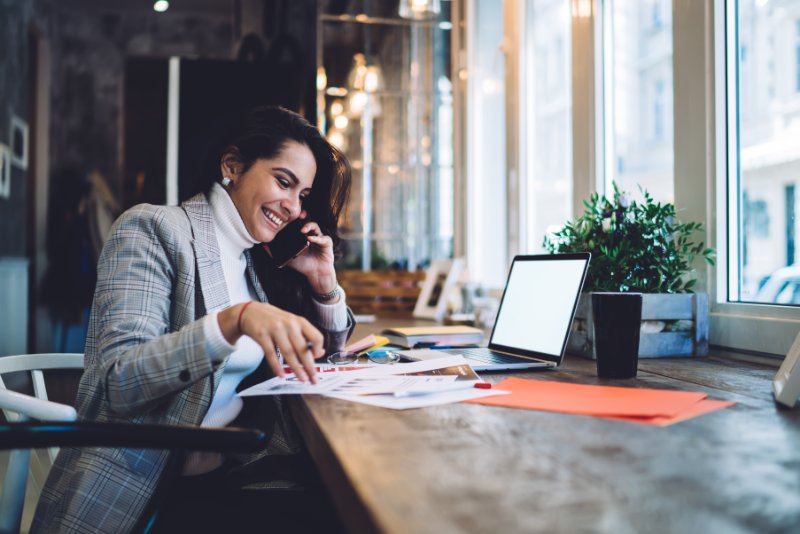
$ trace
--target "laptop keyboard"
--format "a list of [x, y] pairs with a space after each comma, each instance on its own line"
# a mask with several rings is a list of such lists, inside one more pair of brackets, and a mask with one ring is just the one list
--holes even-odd
[[520, 363], [520, 358], [492, 351], [486, 348], [463, 348], [461, 349], [450, 349], [443, 351], [452, 354], [459, 354], [474, 360], [489, 364], [499, 363], [501, 364]]

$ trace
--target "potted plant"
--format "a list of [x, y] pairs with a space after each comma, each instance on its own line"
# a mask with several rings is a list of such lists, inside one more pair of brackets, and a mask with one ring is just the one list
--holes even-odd
[[679, 222], [673, 204], [655, 202], [646, 190], [642, 190], [644, 200], [638, 203], [615, 185], [612, 199], [594, 193], [584, 204], [586, 208], [584, 214], [544, 240], [545, 249], [554, 253], [588, 251], [593, 254], [568, 346], [568, 351], [593, 358], [591, 303], [590, 291], [639, 292], [644, 293], [642, 316], [643, 322], [640, 340], [640, 357], [707, 354], [708, 340], [708, 299], [706, 294], [693, 294], [696, 282], [691, 265], [695, 257], [702, 257], [709, 264], [714, 264], [714, 251], [695, 238], [695, 233], [703, 231], [701, 222]]

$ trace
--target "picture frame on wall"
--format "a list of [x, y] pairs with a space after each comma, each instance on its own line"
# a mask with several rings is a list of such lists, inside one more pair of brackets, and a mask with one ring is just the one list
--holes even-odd
[[445, 317], [447, 302], [447, 296], [457, 281], [459, 275], [464, 263], [463, 257], [454, 259], [440, 260], [433, 261], [427, 271], [425, 279], [413, 313], [413, 317], [432, 319], [440, 321]]
[[4, 144], [0, 144], [0, 198], [9, 198], [10, 194], [11, 164], [11, 152], [9, 147]]
[[26, 170], [28, 165], [28, 126], [26, 122], [16, 115], [12, 115], [10, 125], [9, 137], [10, 141], [11, 163], [23, 170]]

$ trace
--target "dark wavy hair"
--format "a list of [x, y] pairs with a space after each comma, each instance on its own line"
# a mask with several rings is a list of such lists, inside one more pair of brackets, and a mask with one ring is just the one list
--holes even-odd
[[[258, 159], [270, 159], [276, 157], [291, 140], [308, 147], [312, 152], [317, 168], [310, 194], [303, 204], [309, 219], [318, 223], [323, 234], [330, 236], [333, 240], [334, 250], [338, 251], [341, 239], [338, 233], [338, 219], [348, 200], [351, 183], [351, 168], [344, 154], [328, 142], [318, 129], [297, 113], [277, 106], [266, 106], [255, 108], [241, 115], [232, 117], [222, 129], [222, 133], [210, 151], [199, 173], [194, 189], [194, 193], [203, 192], [207, 197], [213, 185], [221, 180], [220, 167], [223, 158], [235, 154], [244, 174]], [[312, 318], [315, 314], [308, 283], [304, 276], [289, 268], [278, 269], [261, 246], [255, 246], [251, 253], [258, 275], [271, 303], [289, 311]]]

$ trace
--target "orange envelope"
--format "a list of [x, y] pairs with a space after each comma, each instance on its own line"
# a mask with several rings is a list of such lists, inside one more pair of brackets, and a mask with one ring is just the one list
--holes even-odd
[[598, 416], [622, 417], [626, 419], [637, 418], [676, 417], [705, 398], [707, 394], [695, 392], [575, 384], [559, 382], [510, 378], [493, 385], [498, 389], [512, 391], [510, 395], [488, 397], [466, 401], [473, 403]]
[[686, 409], [685, 411], [671, 417], [665, 416], [645, 417], [605, 416], [603, 418], [657, 426], [663, 427], [708, 413], [732, 406], [736, 403], [728, 401], [704, 399]]

